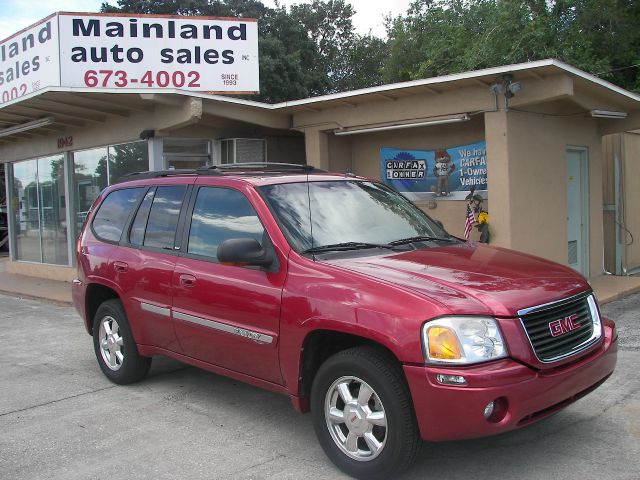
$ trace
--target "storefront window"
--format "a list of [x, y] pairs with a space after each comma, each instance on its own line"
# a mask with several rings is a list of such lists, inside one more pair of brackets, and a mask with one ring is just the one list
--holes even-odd
[[164, 138], [163, 153], [166, 167], [170, 169], [194, 169], [202, 167], [208, 164], [210, 159], [210, 144], [209, 140], [192, 139]]
[[102, 189], [108, 185], [108, 176], [107, 165], [108, 151], [107, 146], [95, 149], [77, 152], [74, 153], [74, 186], [73, 191], [75, 196], [76, 216], [76, 236], [79, 232], [93, 202], [98, 196]]
[[93, 202], [105, 187], [115, 182], [123, 176], [129, 173], [149, 170], [148, 149], [146, 142], [133, 142], [113, 146], [97, 148], [74, 153], [74, 168], [73, 191], [75, 196], [76, 216], [75, 232], [77, 236]]
[[38, 159], [38, 171], [41, 227], [42, 251], [42, 259], [43, 263], [60, 264], [68, 264], [66, 205], [64, 182], [64, 156], [60, 156]]
[[16, 259], [20, 260], [64, 265], [68, 264], [66, 205], [64, 185], [64, 156], [59, 155], [15, 163], [13, 169], [13, 187], [14, 191], [13, 208], [15, 231]]
[[141, 141], [74, 152], [70, 191], [73, 199], [71, 218], [67, 219], [67, 200], [65, 192], [65, 155], [62, 154], [14, 163], [12, 167], [12, 179], [13, 196], [10, 206], [13, 222], [14, 256], [16, 260], [62, 265], [69, 265], [69, 240], [76, 238], [93, 202], [104, 188], [128, 173], [149, 170], [147, 142]]
[[114, 183], [123, 176], [130, 173], [146, 171], [149, 169], [148, 145], [146, 141], [135, 142], [112, 146], [108, 147], [109, 163], [109, 184]]

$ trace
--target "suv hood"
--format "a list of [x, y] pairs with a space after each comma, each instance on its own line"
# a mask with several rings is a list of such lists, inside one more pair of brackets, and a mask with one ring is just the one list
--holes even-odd
[[486, 314], [505, 317], [516, 317], [518, 310], [559, 300], [591, 289], [585, 279], [571, 268], [534, 256], [502, 248], [469, 242], [461, 244], [414, 250], [406, 252], [391, 252], [382, 255], [345, 258], [323, 258], [321, 262], [379, 279], [421, 294], [439, 304], [452, 314]]

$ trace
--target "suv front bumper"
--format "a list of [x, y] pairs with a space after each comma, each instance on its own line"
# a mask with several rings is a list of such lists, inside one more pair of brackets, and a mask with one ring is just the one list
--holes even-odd
[[[456, 440], [493, 435], [522, 427], [553, 414], [599, 386], [614, 370], [617, 357], [617, 335], [613, 321], [603, 319], [604, 340], [599, 347], [577, 361], [549, 370], [536, 370], [515, 361], [508, 359], [462, 368], [403, 365], [404, 371], [409, 385], [422, 439], [430, 441]], [[506, 399], [506, 407], [497, 421], [485, 420], [484, 410], [488, 403], [497, 399]], [[465, 376], [467, 386], [443, 385], [436, 380], [436, 374], [457, 375]]]

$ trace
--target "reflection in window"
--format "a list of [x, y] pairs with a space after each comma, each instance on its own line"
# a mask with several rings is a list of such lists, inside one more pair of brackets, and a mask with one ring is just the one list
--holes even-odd
[[141, 141], [74, 152], [74, 174], [73, 189], [75, 197], [76, 215], [76, 236], [78, 235], [93, 202], [104, 188], [114, 183], [127, 174], [135, 172], [145, 171], [149, 170], [148, 147], [146, 142]]
[[169, 249], [173, 249], [174, 245], [178, 219], [186, 189], [185, 185], [180, 186], [158, 187], [150, 211], [143, 243], [145, 246]]
[[65, 265], [69, 263], [67, 240], [66, 200], [64, 186], [64, 155], [59, 155], [15, 163], [13, 167], [13, 195], [12, 210], [15, 226], [13, 234], [15, 239], [16, 259], [21, 260]]
[[119, 241], [126, 222], [137, 203], [144, 190], [144, 187], [123, 189], [111, 192], [101, 204], [99, 209], [94, 218], [92, 225], [95, 233], [100, 239], [115, 242]]
[[319, 182], [267, 185], [259, 188], [284, 228], [286, 234], [294, 249], [302, 251], [313, 246], [332, 245], [347, 242], [359, 242], [384, 244], [400, 239], [418, 236], [446, 237], [447, 233], [423, 212], [401, 195], [385, 186], [374, 182], [358, 181], [325, 181]]
[[125, 175], [136, 172], [143, 172], [149, 170], [148, 144], [144, 141], [135, 142], [112, 146], [108, 147], [109, 169], [109, 184], [113, 184]]
[[155, 192], [153, 188], [147, 192], [137, 212], [131, 227], [129, 235], [129, 240], [131, 244], [138, 245], [142, 245], [144, 239], [144, 235], [151, 206]]
[[194, 254], [210, 257], [217, 260], [217, 247], [226, 240], [233, 238], [253, 238], [262, 243], [264, 233], [264, 229], [254, 209], [243, 194], [234, 190], [223, 188], [204, 187], [199, 190], [194, 208], [189, 236], [188, 252]]
[[73, 153], [74, 155], [74, 192], [77, 212], [76, 213], [76, 232], [79, 233], [91, 206], [102, 190], [108, 185], [107, 164], [107, 147]]

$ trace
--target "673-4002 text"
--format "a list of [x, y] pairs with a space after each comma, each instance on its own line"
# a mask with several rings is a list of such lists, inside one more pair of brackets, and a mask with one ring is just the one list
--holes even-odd
[[166, 87], [186, 87], [195, 88], [200, 87], [200, 73], [196, 71], [187, 71], [189, 72], [176, 71], [172, 72], [162, 71], [155, 72], [151, 71], [147, 71], [139, 78], [132, 78], [123, 70], [87, 70], [84, 75], [84, 82], [87, 87], [113, 87], [122, 88], [138, 84], [149, 87], [150, 88], [156, 86], [161, 88]]
[[0, 91], [0, 103], [5, 103], [17, 98], [21, 97], [27, 93], [27, 85], [23, 83], [19, 85], [5, 90]]

